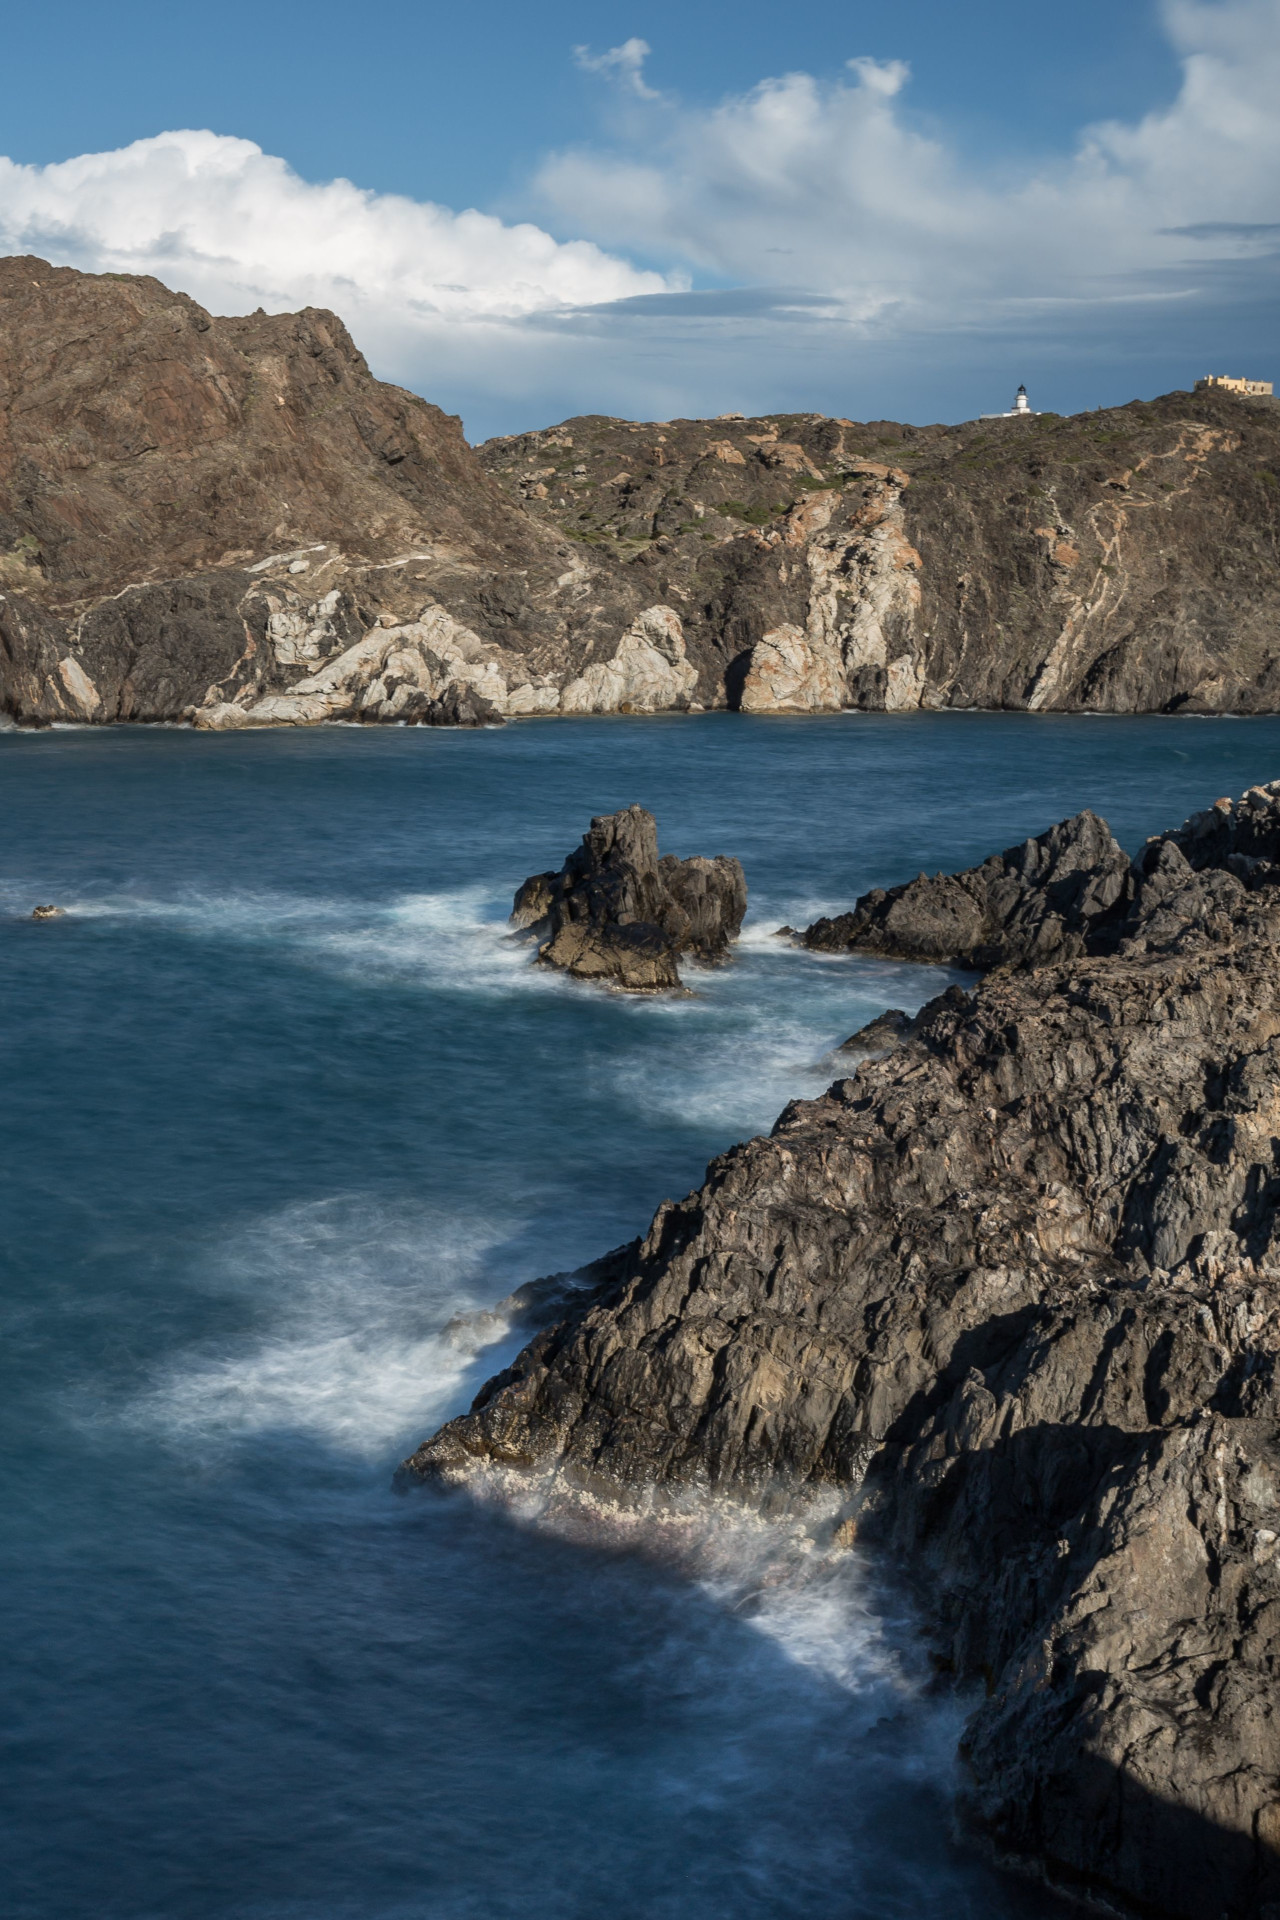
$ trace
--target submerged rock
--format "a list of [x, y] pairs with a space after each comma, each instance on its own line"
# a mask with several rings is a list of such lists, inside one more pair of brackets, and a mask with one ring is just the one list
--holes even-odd
[[985, 1691], [964, 1732], [963, 1817], [1000, 1854], [1075, 1894], [1148, 1916], [1273, 1920], [1280, 1907], [1280, 1052], [1280, 888], [1270, 883], [1280, 817], [1280, 783], [1152, 842], [1135, 871], [1118, 871], [1107, 830], [1090, 815], [987, 867], [980, 906], [1012, 880], [1012, 909], [983, 917], [966, 953], [990, 945], [1023, 960], [1050, 944], [1049, 963], [995, 972], [969, 993], [951, 989], [907, 1026], [887, 1018], [854, 1038], [877, 1057], [713, 1162], [701, 1190], [660, 1208], [645, 1239], [617, 1256], [613, 1277], [574, 1304], [401, 1469], [405, 1481], [536, 1470], [558, 1498], [652, 1502], [665, 1488], [725, 1491], [782, 1512], [819, 1494], [840, 1501], [838, 1538], [877, 1544], [915, 1577], [945, 1670]]
[[515, 926], [532, 930], [541, 942], [538, 960], [579, 977], [632, 990], [671, 990], [680, 986], [677, 958], [685, 954], [707, 965], [724, 959], [746, 913], [747, 889], [740, 862], [730, 857], [658, 857], [656, 822], [644, 808], [634, 805], [613, 815], [595, 817], [581, 843], [558, 872], [533, 875], [516, 893], [511, 919]]
[[33, 909], [31, 919], [41, 921], [64, 916], [65, 910], [51, 903], [50, 904], [38, 905]]

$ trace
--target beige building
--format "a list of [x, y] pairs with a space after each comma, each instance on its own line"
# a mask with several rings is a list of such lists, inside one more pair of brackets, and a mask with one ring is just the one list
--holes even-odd
[[1196, 381], [1196, 390], [1219, 389], [1248, 396], [1273, 396], [1273, 383], [1219, 375], [1210, 375]]

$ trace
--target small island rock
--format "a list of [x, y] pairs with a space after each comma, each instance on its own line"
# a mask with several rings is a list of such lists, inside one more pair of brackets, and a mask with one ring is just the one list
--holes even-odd
[[538, 960], [582, 978], [636, 992], [679, 989], [678, 955], [686, 954], [707, 965], [724, 959], [746, 912], [747, 888], [740, 862], [728, 857], [659, 858], [656, 823], [651, 813], [635, 804], [612, 815], [595, 817], [581, 844], [558, 872], [533, 875], [516, 893], [511, 919], [515, 926], [530, 929], [540, 940]]

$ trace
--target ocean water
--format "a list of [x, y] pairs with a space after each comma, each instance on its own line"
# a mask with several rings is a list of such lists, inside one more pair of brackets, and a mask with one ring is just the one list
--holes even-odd
[[[486, 1309], [528, 1278], [577, 1264], [644, 1228], [657, 1202], [697, 1184], [707, 1158], [831, 1078], [830, 1048], [887, 1004], [913, 1008], [947, 981], [937, 970], [803, 955], [770, 937], [875, 885], [978, 858], [1091, 803], [1130, 845], [1193, 808], [1280, 773], [1280, 721], [934, 716], [769, 720], [709, 717], [534, 723], [478, 734], [340, 729], [218, 738], [162, 729], [0, 734], [0, 1216], [3, 1222], [0, 1557], [0, 1911], [23, 1920], [759, 1920], [1016, 1920], [1054, 1910], [1046, 1895], [999, 1876], [950, 1836], [951, 1753], [964, 1704], [936, 1695], [917, 1625], [874, 1566], [722, 1509], [698, 1514], [670, 1547], [565, 1533], [458, 1497], [392, 1495], [393, 1466], [513, 1351], [514, 1335]], [[738, 854], [753, 902], [737, 958], [681, 1000], [626, 1000], [541, 975], [503, 925], [513, 889], [528, 872], [559, 863], [593, 814], [636, 800], [656, 811], [664, 851]], [[37, 926], [30, 907], [48, 899], [68, 915]]]

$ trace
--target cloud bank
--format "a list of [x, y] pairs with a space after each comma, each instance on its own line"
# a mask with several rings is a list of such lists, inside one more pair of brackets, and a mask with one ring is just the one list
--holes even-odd
[[363, 191], [345, 180], [313, 185], [250, 142], [201, 131], [176, 133], [41, 168], [0, 161], [0, 246], [98, 270], [151, 272], [221, 312], [327, 304], [341, 311], [378, 371], [463, 409], [473, 430], [492, 431], [579, 409], [653, 415], [789, 406], [951, 418], [1003, 399], [1016, 378], [1040, 381], [1042, 403], [1068, 407], [1186, 383], [1200, 370], [1270, 354], [1280, 251], [1280, 0], [1166, 0], [1161, 19], [1183, 66], [1177, 97], [1138, 121], [1090, 126], [1057, 161], [984, 169], [912, 120], [907, 67], [855, 56], [836, 82], [787, 73], [709, 108], [691, 108], [645, 83], [643, 40], [573, 57], [619, 97], [612, 142], [558, 152], [539, 165], [530, 192], [544, 226]]

